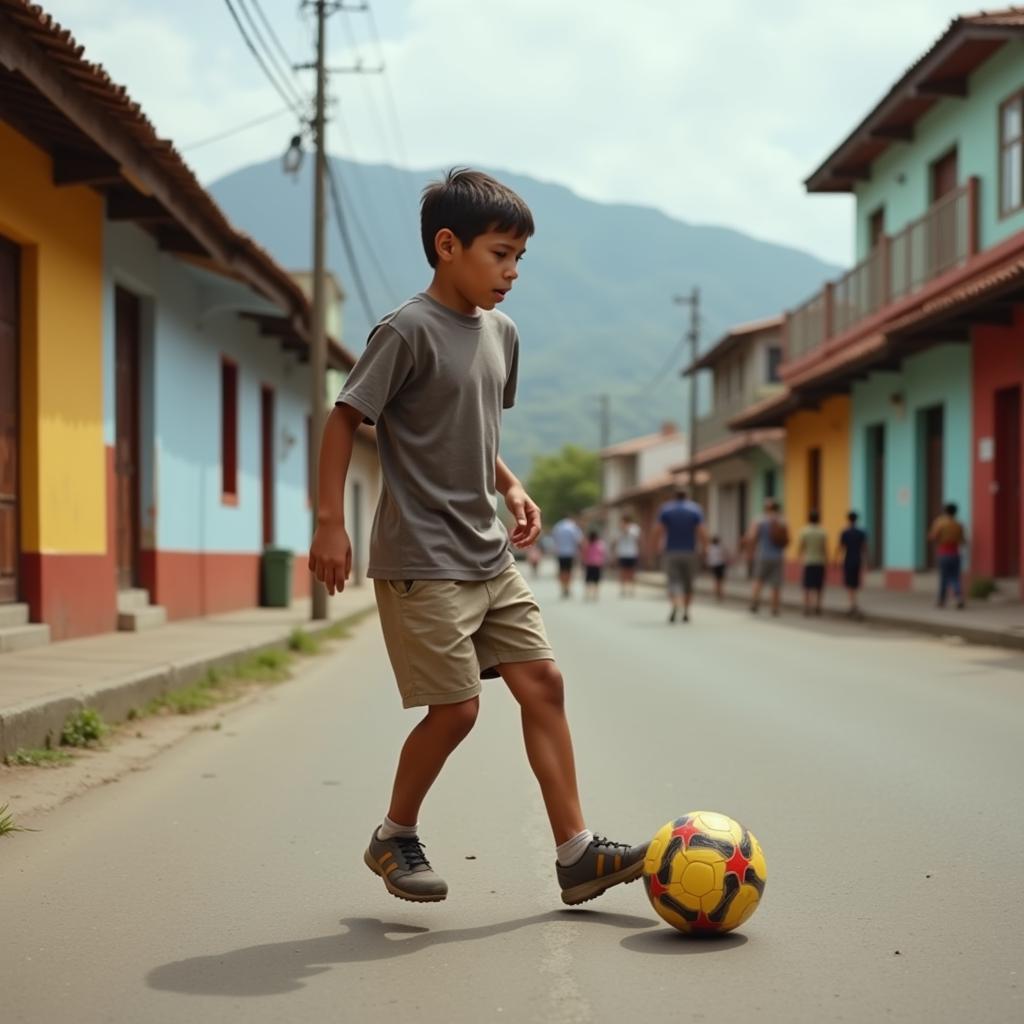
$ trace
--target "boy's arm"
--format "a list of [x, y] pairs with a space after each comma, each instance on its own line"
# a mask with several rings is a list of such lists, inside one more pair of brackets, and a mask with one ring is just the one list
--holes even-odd
[[316, 579], [324, 583], [329, 594], [343, 590], [351, 569], [351, 544], [345, 526], [344, 503], [345, 485], [352, 452], [354, 434], [364, 414], [350, 405], [335, 405], [328, 417], [321, 442], [318, 464], [317, 509], [317, 524], [310, 550], [308, 564]]
[[540, 509], [527, 494], [521, 483], [500, 457], [496, 457], [496, 489], [503, 495], [507, 508], [512, 514], [516, 524], [510, 537], [513, 544], [518, 547], [524, 548], [534, 543], [542, 529]]

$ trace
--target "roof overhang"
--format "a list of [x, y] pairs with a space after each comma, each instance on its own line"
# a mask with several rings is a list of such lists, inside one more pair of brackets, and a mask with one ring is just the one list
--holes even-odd
[[708, 350], [692, 363], [680, 371], [680, 376], [688, 376], [702, 369], [710, 369], [723, 358], [754, 336], [774, 330], [781, 332], [785, 317], [779, 314], [773, 317], [735, 326], [718, 340]]
[[967, 97], [968, 76], [1010, 40], [1024, 39], [1024, 7], [955, 19], [941, 38], [910, 68], [861, 122], [806, 180], [805, 185], [809, 192], [849, 192], [855, 190], [857, 183], [869, 179], [873, 162], [893, 143], [913, 141], [916, 122], [938, 102], [948, 97]]
[[745, 453], [769, 444], [781, 442], [785, 436], [784, 430], [773, 427], [752, 430], [734, 434], [717, 443], [700, 450], [696, 453], [693, 464], [695, 468], [705, 468], [728, 459], [741, 456]]
[[108, 220], [134, 223], [152, 235], [159, 248], [214, 273], [240, 282], [274, 304], [291, 334], [308, 347], [311, 310], [299, 285], [253, 240], [235, 229], [168, 140], [161, 139], [138, 105], [98, 66], [83, 59], [83, 48], [46, 13], [26, 0], [0, 0], [0, 117], [51, 157], [54, 186], [89, 186], [105, 196]]

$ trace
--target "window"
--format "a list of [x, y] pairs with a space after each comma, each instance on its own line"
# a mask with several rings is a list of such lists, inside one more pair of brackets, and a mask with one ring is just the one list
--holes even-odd
[[772, 498], [776, 497], [776, 471], [773, 469], [767, 469], [764, 472], [763, 482], [764, 492], [764, 498]]
[[237, 480], [238, 452], [238, 431], [237, 427], [238, 405], [238, 369], [236, 364], [223, 357], [221, 365], [221, 434], [222, 500], [228, 504], [237, 504], [238, 496]]
[[868, 238], [869, 250], [874, 251], [881, 243], [885, 234], [885, 211], [883, 205], [870, 214], [868, 221]]
[[1000, 189], [999, 207], [1001, 216], [1009, 215], [1024, 206], [1024, 91], [1003, 103], [1000, 108], [999, 125], [1000, 162], [999, 167]]
[[779, 368], [782, 360], [782, 351], [781, 346], [774, 345], [767, 348], [767, 381], [770, 383], [778, 383], [780, 380]]

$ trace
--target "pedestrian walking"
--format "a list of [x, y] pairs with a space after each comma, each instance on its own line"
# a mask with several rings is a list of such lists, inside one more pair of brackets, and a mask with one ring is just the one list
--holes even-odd
[[827, 552], [828, 540], [827, 533], [820, 524], [820, 513], [813, 509], [808, 516], [808, 523], [801, 529], [797, 539], [797, 552], [802, 564], [803, 614], [820, 616], [822, 612], [822, 604], [827, 562]]
[[558, 575], [562, 598], [569, 598], [571, 593], [571, 576], [584, 539], [584, 534], [574, 515], [567, 515], [558, 521], [550, 532], [558, 564]]
[[724, 581], [728, 560], [728, 556], [719, 536], [715, 535], [711, 539], [707, 548], [706, 563], [714, 581], [714, 593], [716, 600], [720, 603], [724, 597]]
[[527, 562], [531, 569], [531, 576], [536, 579], [539, 575], [539, 570], [543, 552], [541, 546], [539, 539], [527, 548], [526, 555]]
[[773, 497], [764, 501], [764, 514], [752, 524], [747, 536], [747, 546], [754, 561], [754, 579], [751, 596], [750, 611], [756, 614], [759, 610], [763, 587], [767, 585], [770, 589], [770, 609], [773, 616], [779, 616], [785, 551], [790, 541], [788, 525], [781, 517], [779, 504]]
[[641, 527], [629, 514], [622, 516], [619, 534], [615, 542], [615, 552], [618, 564], [620, 596], [633, 596], [634, 592], [636, 568], [639, 562]]
[[662, 551], [670, 605], [669, 623], [675, 623], [680, 612], [683, 623], [688, 623], [695, 576], [706, 545], [706, 530], [700, 505], [689, 499], [688, 492], [681, 489], [676, 492], [673, 500], [665, 503], [659, 511], [657, 530], [658, 546]]
[[591, 530], [588, 534], [583, 550], [583, 560], [585, 576], [585, 599], [597, 601], [598, 597], [598, 592], [607, 556], [607, 547], [597, 531]]
[[965, 607], [961, 577], [961, 547], [967, 542], [966, 532], [962, 524], [957, 518], [958, 506], [954, 503], [947, 503], [944, 507], [943, 513], [934, 520], [929, 531], [929, 540], [936, 544], [936, 558], [939, 575], [939, 591], [937, 601], [937, 607], [945, 607], [947, 592], [951, 589], [956, 597], [958, 610]]
[[[351, 568], [351, 546], [345, 523], [344, 492], [355, 432], [361, 422], [375, 423], [384, 484], [374, 521], [369, 564], [386, 644], [404, 707], [428, 709], [402, 746], [387, 814], [373, 831], [363, 859], [392, 895], [415, 902], [445, 900], [449, 888], [428, 862], [419, 834], [420, 806], [451, 753], [471, 730], [478, 713], [481, 677], [501, 676], [520, 706], [526, 752], [541, 789], [555, 843], [557, 877], [563, 903], [577, 904], [640, 875], [647, 846], [612, 842], [588, 831], [581, 808], [562, 683], [536, 601], [514, 563], [509, 543], [523, 549], [536, 541], [541, 529], [541, 511], [498, 455], [502, 409], [514, 405], [520, 344], [514, 322], [494, 309], [512, 287], [534, 220], [521, 197], [482, 172], [455, 170], [423, 191], [420, 234], [434, 276], [428, 288], [380, 320], [344, 386], [323, 432], [319, 462], [317, 523], [308, 565], [330, 593], [343, 589]], [[478, 840], [496, 845], [493, 856], [515, 861], [529, 857], [528, 845], [495, 807], [492, 822], [478, 822]], [[510, 538], [494, 508], [500, 493], [515, 523]]]
[[840, 535], [836, 562], [841, 565], [843, 578], [849, 602], [847, 615], [858, 619], [863, 617], [858, 601], [858, 596], [866, 563], [867, 544], [868, 538], [866, 531], [857, 525], [859, 517], [857, 512], [851, 511], [847, 515], [848, 525]]

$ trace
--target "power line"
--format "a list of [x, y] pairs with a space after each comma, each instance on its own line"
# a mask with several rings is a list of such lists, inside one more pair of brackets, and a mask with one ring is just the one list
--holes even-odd
[[[285, 87], [300, 106], [306, 108], [307, 99], [299, 89], [295, 80], [290, 59], [286, 55], [282, 66], [278, 57], [267, 42], [249, 7], [250, 0], [235, 0], [249, 25], [253, 35], [264, 56], [272, 67], [278, 79]], [[255, 4], [257, 0], [251, 0]]]
[[286, 50], [264, 11], [260, 0], [251, 0], [252, 5], [263, 24], [286, 68], [291, 69], [293, 62]]
[[231, 0], [224, 1], [248, 49], [260, 67], [269, 82], [281, 98], [295, 114], [301, 118], [304, 114], [301, 105], [301, 100], [296, 100], [295, 96], [288, 94], [272, 73], [264, 59], [257, 50], [243, 25]]
[[[383, 77], [388, 109], [392, 130], [394, 134], [402, 167], [407, 168], [408, 164], [401, 125], [393, 90], [392, 91], [386, 71]], [[384, 56], [383, 49], [372, 7], [367, 3], [367, 14], [372, 34], [382, 65], [384, 64]]]
[[332, 202], [332, 207], [337, 228], [347, 255], [353, 280], [367, 319], [370, 324], [375, 323], [377, 319], [373, 312], [357, 261], [352, 243], [343, 214], [334, 170], [329, 161], [325, 161]]
[[180, 147], [183, 151], [192, 150], [216, 142], [277, 118], [286, 113], [293, 113], [293, 109], [289, 106], [279, 108], [272, 112], [239, 125], [235, 127], [184, 145]]
[[[345, 193], [344, 184], [339, 175], [335, 180], [340, 197], [346, 201], [346, 208], [351, 214], [351, 221], [355, 226], [365, 250], [373, 264], [390, 302], [393, 306], [397, 306], [399, 301], [391, 287], [389, 278], [376, 254], [374, 247], [361, 219], [358, 215], [356, 206]], [[333, 167], [329, 168], [333, 175]]]

